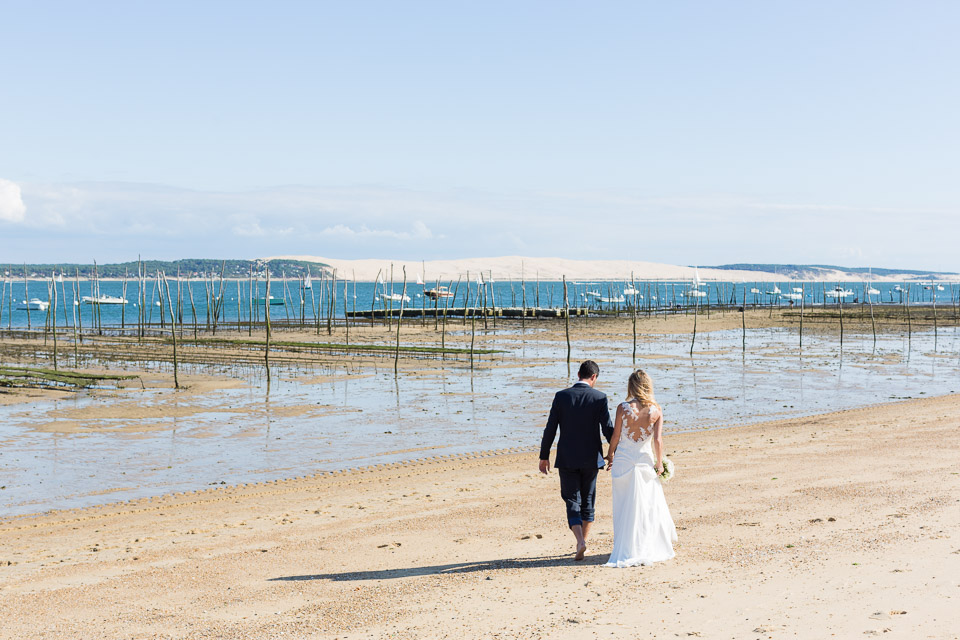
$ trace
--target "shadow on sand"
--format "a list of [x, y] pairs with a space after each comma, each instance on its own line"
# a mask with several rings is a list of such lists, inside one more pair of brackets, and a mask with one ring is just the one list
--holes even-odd
[[384, 570], [337, 573], [326, 573], [278, 577], [269, 579], [269, 581], [310, 581], [314, 580], [349, 581], [383, 580], [436, 575], [493, 571], [504, 569], [530, 569], [569, 566], [578, 567], [601, 564], [605, 562], [609, 554], [595, 555], [587, 555], [582, 562], [575, 562], [571, 554], [563, 555], [526, 558], [504, 559], [479, 562], [470, 562]]

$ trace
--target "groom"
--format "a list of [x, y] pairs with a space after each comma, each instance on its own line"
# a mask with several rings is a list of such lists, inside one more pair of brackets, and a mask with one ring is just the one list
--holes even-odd
[[577, 541], [575, 561], [583, 560], [587, 546], [586, 540], [594, 515], [596, 480], [599, 468], [603, 467], [603, 447], [600, 434], [609, 442], [614, 431], [605, 394], [593, 388], [599, 374], [599, 366], [590, 359], [581, 364], [578, 374], [579, 381], [572, 386], [559, 392], [555, 395], [541, 443], [539, 470], [546, 475], [550, 469], [549, 454], [559, 426], [560, 434], [555, 464], [560, 476], [561, 496], [566, 504], [568, 524]]

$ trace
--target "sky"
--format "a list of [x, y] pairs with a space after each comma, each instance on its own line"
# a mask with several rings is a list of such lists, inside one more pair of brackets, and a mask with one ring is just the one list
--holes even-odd
[[0, 262], [106, 262], [189, 257], [234, 258], [304, 254], [340, 258], [440, 259], [506, 255], [633, 260], [706, 265], [740, 262], [810, 263], [960, 271], [956, 240], [960, 226], [960, 84], [956, 80], [960, 3], [949, 1], [868, 1], [494, 2], [63, 2], [0, 0]]

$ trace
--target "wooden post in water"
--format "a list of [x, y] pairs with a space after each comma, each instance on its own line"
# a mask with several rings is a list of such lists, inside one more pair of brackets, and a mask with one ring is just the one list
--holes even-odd
[[494, 282], [492, 276], [492, 270], [488, 271], [489, 279], [489, 286], [491, 302], [492, 312], [493, 316], [492, 321], [494, 331], [496, 331], [497, 321], [497, 312], [496, 299], [494, 287]]
[[28, 281], [26, 264], [25, 262], [23, 266], [24, 274], [24, 281], [25, 289], [24, 300], [26, 308], [27, 314], [27, 318], [28, 330], [32, 329], [31, 322], [31, 317], [29, 301], [30, 300], [28, 290]]
[[873, 305], [872, 298], [870, 298], [868, 293], [867, 295], [869, 304], [871, 321], [873, 337], [873, 349], [876, 349], [877, 336]]
[[392, 312], [394, 288], [394, 266], [391, 262], [390, 269], [390, 299], [385, 298], [387, 305], [388, 314], [387, 315], [387, 323], [388, 331], [391, 327], [392, 317]]
[[425, 260], [422, 260], [422, 270], [420, 280], [422, 281], [421, 290], [421, 328], [425, 327], [425, 312], [426, 304], [425, 285], [426, 281]]
[[[447, 317], [449, 304], [451, 297], [448, 296], [444, 298], [444, 307], [443, 320], [441, 332], [441, 339], [442, 359], [445, 359], [445, 337]], [[459, 289], [461, 276], [458, 275], [458, 280], [452, 296], [452, 300], [455, 301], [457, 293]], [[453, 284], [451, 280], [450, 285]]]
[[242, 292], [241, 281], [239, 276], [236, 281], [237, 293], [237, 310], [238, 314], [237, 321], [237, 326], [238, 334], [242, 334], [242, 309], [241, 305], [242, 301]]
[[440, 317], [439, 316], [439, 308], [440, 294], [439, 296], [441, 279], [437, 279], [435, 286], [435, 291], [434, 302], [435, 332], [439, 330]]
[[[71, 305], [74, 342], [75, 368], [79, 368], [79, 341], [77, 321], [77, 304]], [[79, 290], [77, 285], [74, 285], [73, 297], [74, 301], [78, 301]]]
[[844, 334], [843, 317], [843, 292], [840, 288], [841, 286], [838, 282], [838, 289], [837, 294], [839, 314], [840, 334], [840, 347], [842, 352]]
[[121, 305], [121, 329], [125, 329], [125, 311], [127, 290], [128, 272], [128, 268], [125, 268], [124, 277], [122, 283], [122, 288], [121, 297], [124, 301]]
[[571, 357], [571, 349], [569, 327], [569, 309], [568, 292], [565, 274], [562, 277], [564, 297], [564, 308], [565, 328], [567, 351], [567, 355], [566, 360], [569, 368]]
[[540, 287], [539, 270], [537, 270], [536, 275], [536, 283], [535, 302], [536, 310], [535, 315], [539, 320], [540, 298]]
[[[162, 283], [166, 291], [166, 297], [171, 323], [170, 328], [173, 341], [173, 364], [175, 389], [179, 389], [178, 370], [178, 346], [176, 326], [175, 315], [174, 309], [169, 287], [169, 283], [164, 273], [162, 277]], [[163, 290], [161, 290], [161, 305], [163, 298]]]
[[[187, 283], [188, 298], [191, 305], [191, 316], [192, 318], [195, 343], [198, 343], [198, 320], [196, 312], [195, 303], [192, 287], [192, 281], [188, 278]], [[239, 280], [238, 282], [238, 289], [239, 287]], [[182, 337], [182, 331], [181, 333], [181, 339]]]
[[633, 344], [632, 361], [635, 365], [636, 360], [637, 346], [637, 306], [638, 298], [636, 286], [635, 276], [633, 272], [631, 272], [631, 284], [633, 292], [632, 319]]
[[328, 335], [332, 335], [332, 323], [336, 306], [336, 298], [337, 270], [334, 268], [331, 280], [330, 291], [330, 302], [328, 311], [327, 326]]
[[522, 305], [521, 324], [522, 330], [525, 330], [526, 304], [526, 292], [524, 270], [524, 264], [522, 260], [521, 265], [521, 273], [522, 301]]
[[406, 287], [406, 274], [405, 265], [403, 265], [403, 286], [401, 295], [399, 315], [397, 322], [396, 345], [394, 369], [395, 377], [398, 373], [398, 365], [400, 349], [400, 336], [404, 306]]
[[802, 351], [803, 341], [803, 324], [804, 316], [805, 294], [805, 284], [801, 284], [802, 293], [801, 291], [800, 316], [799, 341], [800, 350]]
[[[471, 369], [475, 368], [474, 367], [474, 350], [476, 327], [476, 310], [475, 308], [471, 314], [471, 334], [470, 353], [470, 357]], [[469, 287], [469, 279], [467, 285], [467, 291], [469, 296], [470, 285]], [[466, 306], [465, 308], [465, 314], [466, 312]]]
[[908, 326], [908, 344], [911, 340], [912, 336], [912, 327], [910, 307], [910, 293], [911, 285], [907, 283], [906, 299], [905, 303], [907, 324]]
[[[78, 342], [82, 343], [83, 336], [82, 325], [82, 305], [78, 307]], [[74, 298], [78, 303], [80, 299], [80, 292], [79, 269], [76, 268], [75, 284], [76, 288], [76, 292]], [[12, 292], [12, 285], [11, 290]]]
[[470, 273], [468, 269], [466, 273], [465, 290], [465, 300], [464, 305], [462, 325], [466, 327], [467, 317], [467, 309], [469, 304], [471, 287], [470, 286]]
[[347, 345], [349, 346], [349, 328], [348, 305], [348, 297], [349, 293], [348, 282], [345, 278], [344, 281], [344, 285], [343, 306], [346, 336], [345, 340]]
[[266, 289], [264, 299], [265, 335], [265, 350], [264, 355], [267, 383], [267, 393], [269, 393], [271, 378], [269, 359], [271, 332], [270, 309], [270, 278], [269, 263], [267, 263], [265, 268], [266, 274]]
[[937, 348], [938, 334], [937, 302], [936, 295], [936, 290], [937, 284], [933, 283], [931, 287], [932, 299], [933, 314], [934, 326], [934, 351], [936, 352]]
[[746, 292], [747, 294], [746, 286], [744, 286], [742, 298], [742, 304], [740, 309], [741, 313], [742, 329], [742, 351], [745, 356], [745, 345], [746, 341], [745, 324]]
[[58, 347], [57, 324], [57, 315], [56, 311], [58, 294], [57, 289], [55, 276], [53, 276], [51, 280], [52, 288], [52, 297], [48, 292], [48, 298], [52, 312], [52, 325], [54, 349], [53, 362], [54, 370], [58, 371]]
[[380, 276], [382, 269], [378, 269], [377, 277], [374, 284], [372, 297], [371, 302], [371, 313], [370, 320], [371, 328], [374, 326], [375, 322], [376, 300], [377, 296], [377, 291], [380, 284]]
[[696, 335], [697, 329], [698, 311], [699, 305], [699, 296], [694, 296], [694, 322], [691, 345], [689, 353], [692, 356], [694, 349]]

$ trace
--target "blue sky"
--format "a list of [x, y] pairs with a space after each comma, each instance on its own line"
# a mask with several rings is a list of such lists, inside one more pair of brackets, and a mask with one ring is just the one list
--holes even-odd
[[849, 2], [465, 2], [77, 3], [0, 1], [0, 261], [118, 261], [136, 257], [251, 257], [281, 253], [419, 259], [506, 255], [642, 259], [674, 263], [801, 262], [960, 270], [954, 243], [960, 227], [960, 183], [956, 178], [960, 131], [960, 85], [955, 81], [960, 5], [954, 2]]

